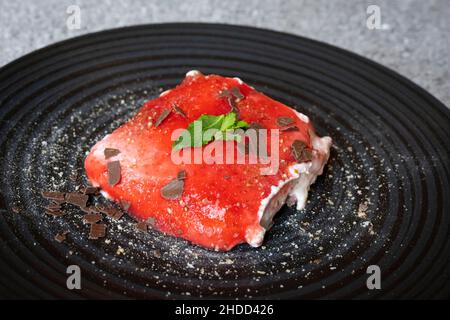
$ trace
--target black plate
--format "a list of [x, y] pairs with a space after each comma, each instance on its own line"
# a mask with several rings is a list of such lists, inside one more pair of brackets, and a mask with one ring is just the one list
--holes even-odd
[[[448, 297], [450, 290], [449, 122], [450, 112], [444, 105], [420, 88], [394, 72], [352, 53], [308, 39], [275, 32], [244, 27], [208, 24], [163, 24], [132, 27], [91, 34], [61, 42], [30, 54], [2, 68], [0, 72], [1, 213], [0, 222], [0, 296], [27, 298], [213, 297], [322, 298], [425, 298]], [[83, 158], [93, 143], [130, 118], [145, 100], [154, 98], [161, 91], [176, 85], [190, 69], [239, 77], [269, 95], [309, 115], [321, 135], [329, 135], [335, 140], [327, 172], [311, 188], [308, 207], [300, 212], [283, 207], [261, 249], [242, 245], [227, 253], [213, 252], [153, 231], [145, 234], [134, 231], [132, 219], [110, 222], [107, 237], [98, 241], [88, 240], [88, 227], [81, 223], [81, 213], [75, 210], [63, 217], [53, 218], [45, 215], [40, 191], [44, 189], [71, 190], [83, 179]], [[66, 289], [66, 267], [73, 264], [80, 265], [82, 272], [82, 291]], [[370, 264], [381, 267], [381, 290], [368, 290], [366, 269]], [[70, 229], [67, 243], [54, 242], [55, 233]], [[125, 254], [117, 254], [120, 245]]]

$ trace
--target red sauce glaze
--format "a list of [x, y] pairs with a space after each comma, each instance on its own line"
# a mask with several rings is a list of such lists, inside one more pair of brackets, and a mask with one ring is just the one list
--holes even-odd
[[[115, 201], [126, 200], [131, 204], [129, 213], [138, 219], [154, 218], [156, 229], [177, 237], [181, 237], [201, 246], [223, 250], [228, 250], [263, 230], [259, 223], [258, 210], [263, 199], [270, 195], [272, 186], [276, 186], [289, 176], [288, 167], [296, 163], [291, 151], [292, 140], [298, 139], [303, 141], [311, 148], [309, 132], [311, 125], [299, 119], [293, 109], [268, 97], [236, 79], [212, 75], [197, 75], [187, 76], [183, 82], [172, 90], [156, 99], [146, 102], [136, 116], [99, 142], [94, 146], [84, 162], [88, 177], [94, 185], [99, 186]], [[193, 121], [203, 114], [217, 115], [229, 113], [231, 109], [227, 99], [220, 95], [222, 90], [238, 87], [244, 98], [237, 102], [241, 119], [251, 123], [256, 122], [268, 129], [278, 128], [277, 117], [284, 116], [292, 118], [299, 131], [280, 132], [280, 161], [278, 171], [273, 175], [261, 175], [259, 170], [269, 164], [225, 164], [175, 164], [171, 159], [172, 144], [171, 135], [175, 129], [185, 129]], [[161, 197], [160, 189], [177, 176], [178, 171], [186, 170], [185, 188], [181, 198], [174, 200], [167, 200]], [[121, 181], [114, 186], [108, 185], [107, 161], [119, 160], [121, 165]], [[151, 120], [154, 124], [163, 109], [170, 108], [175, 104], [186, 113], [186, 118], [173, 112], [158, 126], [148, 124]], [[121, 153], [105, 161], [103, 151], [106, 147], [119, 149]], [[204, 150], [222, 142], [216, 141], [200, 148], [189, 148]], [[236, 142], [228, 141], [232, 148], [237, 152]]]

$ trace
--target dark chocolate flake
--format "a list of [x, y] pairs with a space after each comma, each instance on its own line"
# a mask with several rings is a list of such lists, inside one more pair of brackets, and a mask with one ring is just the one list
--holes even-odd
[[306, 147], [303, 151], [302, 156], [303, 161], [311, 161], [312, 159], [312, 150], [307, 148]]
[[89, 207], [79, 207], [79, 209], [86, 213], [90, 213], [91, 212]]
[[123, 212], [119, 210], [120, 211], [118, 211], [111, 217], [115, 220], [120, 220], [124, 214]]
[[51, 204], [56, 204], [61, 205], [65, 203], [66, 203], [66, 202], [65, 198], [64, 200], [57, 200], [53, 199], [52, 201], [51, 199]]
[[64, 232], [56, 234], [54, 238], [57, 242], [61, 243], [67, 239], [67, 236], [66, 235], [70, 232], [68, 231], [64, 231]]
[[182, 180], [186, 179], [186, 171], [183, 169], [184, 170], [180, 170], [177, 175], [177, 179]]
[[231, 98], [228, 98], [228, 102], [231, 108], [231, 112], [237, 113], [236, 114], [236, 119], [239, 119], [240, 117], [240, 113], [239, 109], [235, 100]]
[[104, 151], [104, 155], [105, 159], [108, 159], [117, 155], [121, 153], [120, 150], [113, 148], [105, 148]]
[[61, 205], [59, 204], [52, 203], [45, 207], [46, 210], [55, 211], [59, 210], [61, 209]]
[[89, 206], [88, 209], [89, 209], [89, 213], [100, 213], [100, 210], [96, 207], [98, 206]]
[[241, 92], [238, 87], [234, 87], [230, 89], [231, 93], [235, 98], [240, 100], [244, 98], [245, 97]]
[[119, 220], [124, 214], [120, 209], [113, 207], [104, 207], [100, 209], [99, 210], [104, 213], [109, 217], [115, 220]]
[[224, 89], [226, 90], [222, 90], [219, 94], [219, 97], [223, 98], [225, 97], [231, 99], [233, 98], [233, 96], [230, 90]]
[[88, 224], [93, 224], [98, 222], [103, 219], [101, 214], [87, 214], [83, 216], [83, 223]]
[[120, 181], [121, 177], [121, 172], [120, 161], [112, 161], [107, 164], [108, 182], [109, 185], [112, 186], [116, 185]]
[[224, 90], [219, 93], [219, 97], [223, 98], [227, 98], [227, 100], [231, 108], [231, 112], [237, 113], [236, 114], [236, 118], [239, 119], [240, 117], [240, 113], [236, 102], [236, 98], [230, 90]]
[[298, 162], [302, 162], [311, 161], [312, 159], [312, 150], [306, 147], [306, 145], [303, 141], [299, 140], [295, 140], [292, 145], [292, 153], [294, 157]]
[[65, 199], [65, 193], [61, 192], [47, 192], [43, 191], [45, 192], [41, 192], [42, 196], [47, 199], [54, 200], [64, 201]]
[[171, 110], [169, 109], [164, 109], [160, 114], [155, 123], [155, 127], [157, 127], [168, 117], [171, 112]]
[[105, 213], [106, 207], [105, 205], [101, 204], [96, 204], [95, 207], [98, 212]]
[[83, 191], [84, 194], [89, 195], [95, 195], [99, 193], [99, 188], [91, 186], [86, 186]]
[[178, 105], [174, 104], [172, 108], [173, 111], [178, 114], [185, 118], [187, 117], [186, 114], [183, 109], [181, 109]]
[[306, 146], [304, 142], [300, 140], [294, 140], [294, 141], [291, 148], [292, 148], [292, 153], [295, 159], [299, 162], [301, 162], [302, 156], [303, 151]]
[[279, 129], [281, 130], [279, 131], [288, 132], [295, 131], [299, 131], [299, 128], [297, 126], [293, 125], [289, 126]]
[[89, 196], [87, 195], [75, 192], [71, 192], [66, 194], [66, 201], [67, 203], [75, 205], [79, 207], [86, 207], [87, 202], [89, 198]]
[[282, 117], [278, 117], [276, 121], [278, 126], [282, 127], [290, 125], [294, 123], [294, 120], [292, 118], [283, 116]]
[[165, 199], [169, 200], [173, 200], [178, 199], [182, 195], [184, 188], [184, 180], [181, 180], [177, 178], [171, 181], [162, 188], [160, 192], [162, 197]]
[[104, 224], [94, 223], [96, 224], [91, 224], [89, 236], [89, 239], [96, 239], [104, 237], [106, 234], [106, 225]]
[[135, 225], [136, 229], [143, 232], [147, 232], [148, 230], [148, 223], [145, 221], [141, 221], [139, 222]]
[[120, 200], [120, 206], [124, 211], [128, 211], [131, 205], [128, 201], [124, 200]]

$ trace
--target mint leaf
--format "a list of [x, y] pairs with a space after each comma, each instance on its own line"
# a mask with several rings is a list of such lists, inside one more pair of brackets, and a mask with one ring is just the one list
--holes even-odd
[[220, 129], [221, 131], [225, 131], [228, 129], [232, 128], [232, 127], [236, 121], [236, 113], [232, 112], [231, 112], [224, 116], [224, 118]]
[[238, 121], [232, 128], [234, 129], [243, 128], [248, 126], [248, 123], [244, 121]]
[[224, 118], [225, 118], [225, 115], [214, 116], [210, 115], [201, 115], [197, 121], [199, 121], [199, 119], [202, 123], [202, 128], [205, 132], [208, 129], [217, 128], [215, 129], [220, 129]]
[[200, 147], [207, 144], [213, 140], [233, 140], [240, 141], [241, 137], [239, 134], [234, 133], [234, 129], [244, 128], [248, 126], [247, 122], [241, 120], [236, 123], [237, 116], [235, 112], [231, 112], [227, 114], [215, 116], [213, 115], [202, 115], [196, 120], [189, 124], [188, 128], [184, 130], [178, 139], [173, 143], [172, 148], [175, 150], [179, 150], [188, 147]]

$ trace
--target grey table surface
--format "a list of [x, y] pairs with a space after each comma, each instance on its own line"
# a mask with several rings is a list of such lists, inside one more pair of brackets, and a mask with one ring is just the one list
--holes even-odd
[[[32, 51], [58, 41], [91, 32], [128, 25], [169, 22], [212, 22], [255, 26], [292, 33], [318, 40], [344, 48], [374, 60], [400, 73], [426, 89], [446, 105], [450, 107], [450, 0], [371, 0], [319, 0], [304, 1], [296, 0], [242, 0], [198, 0], [194, 1], [180, 0], [133, 0], [123, 1], [101, 0], [92, 1], [72, 0], [26, 0], [20, 1], [0, 0], [0, 66]], [[381, 28], [372, 30], [367, 27], [366, 22], [369, 15], [366, 10], [369, 5], [376, 5], [380, 8]], [[66, 23], [69, 16], [66, 9], [71, 5], [79, 6], [81, 14], [80, 29], [69, 29]]]

